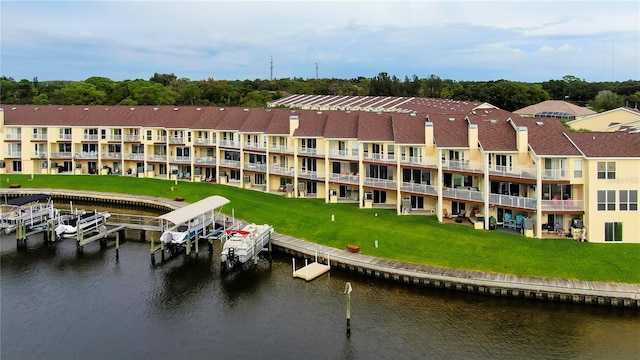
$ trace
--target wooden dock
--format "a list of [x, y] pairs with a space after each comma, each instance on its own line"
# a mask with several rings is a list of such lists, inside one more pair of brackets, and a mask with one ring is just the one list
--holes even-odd
[[[330, 264], [322, 264], [317, 261], [317, 252], [315, 261], [309, 264], [308, 264], [306, 259], [305, 261], [305, 266], [301, 268], [296, 270], [295, 259], [294, 257], [293, 261], [293, 278], [300, 278], [306, 281], [310, 281], [330, 271]], [[327, 262], [330, 263], [330, 261]]]

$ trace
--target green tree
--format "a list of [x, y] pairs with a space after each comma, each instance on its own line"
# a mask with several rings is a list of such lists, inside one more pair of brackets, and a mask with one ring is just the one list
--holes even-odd
[[61, 103], [66, 105], [70, 104], [81, 105], [102, 105], [106, 97], [105, 92], [97, 89], [95, 85], [83, 82], [73, 82], [66, 86], [56, 91], [58, 98]]
[[595, 111], [601, 112], [606, 111], [624, 106], [625, 98], [612, 92], [608, 90], [604, 90], [599, 92], [595, 98], [590, 102], [590, 107]]
[[177, 76], [172, 73], [171, 74], [161, 73], [154, 73], [154, 75], [150, 78], [150, 82], [158, 83], [164, 86], [168, 86], [177, 79]]

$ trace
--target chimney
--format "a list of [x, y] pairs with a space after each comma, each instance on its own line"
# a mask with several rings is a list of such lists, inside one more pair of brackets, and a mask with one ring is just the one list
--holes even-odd
[[295, 131], [299, 126], [299, 115], [290, 115], [290, 136], [294, 136], [293, 135]]
[[428, 146], [433, 146], [434, 144], [434, 135], [433, 122], [427, 121], [425, 123], [425, 145]]
[[468, 145], [470, 150], [477, 149], [478, 147], [478, 125], [476, 124], [469, 124], [468, 127]]
[[527, 127], [523, 126], [519, 126], [518, 128], [517, 126], [517, 149], [519, 153], [526, 153], [528, 150], [528, 131]]

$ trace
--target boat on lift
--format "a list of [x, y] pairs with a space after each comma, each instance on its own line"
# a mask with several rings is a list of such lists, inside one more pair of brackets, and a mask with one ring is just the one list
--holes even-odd
[[261, 225], [249, 224], [241, 229], [233, 229], [227, 230], [227, 237], [224, 242], [221, 254], [221, 265], [223, 270], [229, 270], [243, 265], [253, 260], [257, 263], [257, 258], [260, 252], [267, 247], [269, 243], [274, 230], [272, 226], [265, 224]]
[[99, 211], [89, 212], [81, 210], [77, 210], [73, 216], [63, 216], [59, 218], [59, 222], [55, 229], [56, 236], [60, 239], [63, 238], [73, 238], [78, 236], [78, 232], [89, 233], [99, 232], [100, 228], [111, 215], [107, 212], [97, 212]]
[[30, 227], [38, 225], [58, 216], [58, 210], [55, 209], [50, 195], [42, 194], [36, 194], [21, 197], [9, 200], [6, 204], [1, 205], [0, 216], [0, 228], [7, 234], [16, 230], [18, 224], [22, 223]]

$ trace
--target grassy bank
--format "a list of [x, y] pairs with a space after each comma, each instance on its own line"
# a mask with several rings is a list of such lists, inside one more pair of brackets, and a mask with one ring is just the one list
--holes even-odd
[[[397, 216], [394, 210], [360, 209], [354, 204], [327, 204], [322, 200], [294, 199], [216, 184], [179, 182], [177, 186], [171, 181], [113, 176], [90, 176], [36, 175], [33, 179], [25, 175], [2, 175], [0, 186], [7, 188], [10, 184], [19, 184], [24, 188], [60, 188], [149, 195], [172, 199], [178, 196], [184, 197], [185, 201], [193, 202], [211, 195], [221, 195], [232, 201], [223, 211], [229, 214], [233, 208], [237, 217], [249, 222], [273, 224], [276, 231], [331, 247], [346, 248], [347, 244], [358, 244], [364, 254], [415, 263], [455, 268], [531, 276], [632, 283], [640, 283], [640, 244], [605, 244], [579, 243], [569, 239], [532, 239], [496, 231], [475, 230], [469, 227], [452, 224], [439, 224], [434, 216]], [[378, 249], [374, 245], [375, 239], [380, 243]], [[330, 221], [333, 214], [335, 221]]]

